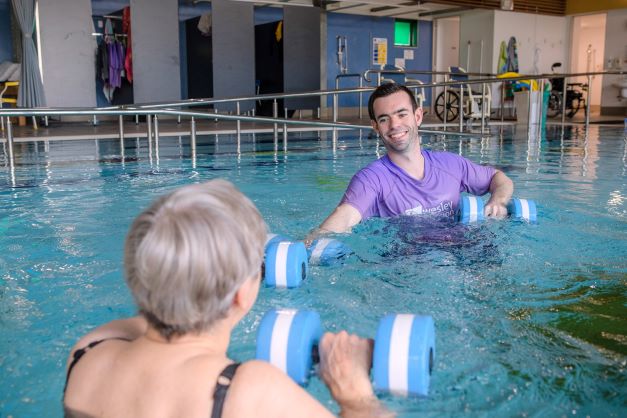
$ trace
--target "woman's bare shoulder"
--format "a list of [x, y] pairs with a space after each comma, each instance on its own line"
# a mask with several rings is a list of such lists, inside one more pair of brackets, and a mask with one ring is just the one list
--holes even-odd
[[229, 395], [229, 401], [225, 404], [224, 417], [231, 418], [249, 416], [264, 417], [329, 417], [333, 416], [324, 406], [288, 377], [285, 373], [268, 363], [262, 361], [254, 360], [243, 363], [238, 369], [232, 383], [232, 391]]

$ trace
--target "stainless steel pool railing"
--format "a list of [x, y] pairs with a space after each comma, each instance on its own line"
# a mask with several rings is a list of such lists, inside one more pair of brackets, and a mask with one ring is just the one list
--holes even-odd
[[[176, 115], [179, 121], [182, 116], [191, 117], [190, 136], [194, 141], [196, 135], [194, 118], [234, 120], [237, 122], [237, 134], [238, 148], [241, 135], [241, 121], [260, 122], [274, 124], [275, 149], [277, 142], [278, 124], [283, 124], [283, 148], [287, 151], [287, 125], [305, 125], [332, 128], [335, 142], [337, 129], [371, 129], [368, 125], [350, 124], [336, 121], [328, 122], [295, 120], [286, 118], [282, 119], [278, 118], [277, 99], [333, 95], [334, 99], [340, 94], [362, 93], [372, 91], [375, 87], [352, 88], [294, 93], [268, 94], [245, 97], [218, 99], [194, 99], [172, 102], [151, 103], [117, 107], [77, 109], [69, 108], [59, 109], [43, 108], [21, 109], [0, 109], [0, 117], [35, 116], [90, 115], [95, 118], [99, 115], [113, 115], [119, 117], [119, 140], [124, 141], [123, 115], [130, 115], [146, 115], [149, 145], [153, 136], [153, 123], [157, 142], [159, 133], [157, 115]], [[457, 80], [425, 84], [408, 84], [409, 88], [433, 88], [476, 84], [501, 83], [521, 80], [563, 78], [587, 76], [589, 81], [593, 75], [625, 75], [623, 71], [600, 72], [575, 74], [523, 75], [519, 77], [498, 78], [494, 77], [464, 80]], [[239, 115], [240, 102], [273, 99], [273, 118]], [[236, 103], [237, 115], [183, 111], [176, 108], [213, 105], [221, 103]], [[445, 134], [459, 136], [475, 136], [477, 135], [464, 133], [460, 122], [459, 132], [447, 131], [445, 123], [445, 131], [420, 129], [420, 133]], [[13, 162], [13, 137], [9, 119], [5, 133], [9, 149], [10, 162]], [[333, 118], [337, 120], [338, 100], [333, 100]], [[587, 100], [586, 129], [589, 123], [589, 100]], [[483, 115], [481, 129], [483, 134], [485, 115]], [[529, 95], [529, 109], [531, 106], [531, 95]], [[485, 100], [485, 89], [483, 89], [483, 100]], [[192, 145], [195, 149], [195, 140]]]
[[[335, 82], [335, 89], [338, 90], [339, 89], [340, 79], [345, 78], [358, 78], [358, 87], [363, 89], [363, 82], [362, 75], [358, 73], [353, 73], [351, 74], [337, 74]], [[339, 109], [339, 97], [336, 93], [333, 96], [333, 121], [337, 121]], [[359, 105], [358, 112], [358, 116], [360, 120], [363, 118], [363, 92], [360, 91], [358, 94], [358, 101]]]

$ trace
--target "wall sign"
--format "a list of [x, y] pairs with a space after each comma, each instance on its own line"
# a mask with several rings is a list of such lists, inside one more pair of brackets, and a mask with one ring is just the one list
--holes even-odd
[[373, 38], [373, 53], [372, 57], [373, 57], [372, 61], [373, 65], [383, 66], [387, 64], [387, 38]]

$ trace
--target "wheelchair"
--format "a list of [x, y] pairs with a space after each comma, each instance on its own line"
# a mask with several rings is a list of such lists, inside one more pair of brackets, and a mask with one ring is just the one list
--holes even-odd
[[[476, 88], [482, 86], [478, 84], [462, 84], [458, 85], [449, 85], [445, 96], [443, 91], [436, 98], [434, 105], [434, 109], [437, 117], [443, 122], [446, 114], [446, 123], [451, 122], [459, 118], [460, 111], [461, 93], [463, 89], [463, 103], [461, 103], [461, 109], [463, 109], [463, 119], [480, 119], [484, 117], [490, 118], [491, 108], [491, 91], [489, 83], [485, 85], [485, 111], [482, 115], [483, 99], [483, 95], [481, 90], [473, 90], [473, 86]], [[450, 77], [450, 81], [468, 81], [469, 77], [464, 69], [460, 67], [449, 67]]]
[[[584, 83], [567, 83], [566, 90], [565, 115], [571, 119], [582, 107], [586, 113], [586, 101], [583, 93], [588, 91], [588, 85]], [[552, 88], [549, 100], [547, 114], [547, 118], [554, 118], [558, 116], [562, 113], [563, 105], [563, 91], [565, 79], [563, 78], [555, 78], [551, 80]], [[551, 68], [552, 72], [555, 73], [555, 68], [561, 67], [561, 63], [554, 63]]]

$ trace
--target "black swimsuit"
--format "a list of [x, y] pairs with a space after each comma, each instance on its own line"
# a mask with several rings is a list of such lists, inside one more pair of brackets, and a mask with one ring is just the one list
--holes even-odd
[[[232, 380], [237, 369], [242, 363], [231, 363], [224, 368], [218, 377], [213, 396], [214, 401], [211, 416], [211, 418], [219, 418], [221, 417], [225, 399]], [[71, 371], [84, 354], [99, 344], [110, 339], [105, 339], [92, 342], [85, 347], [75, 351], [66, 376], [66, 381], [64, 389], [64, 393], [66, 391]], [[130, 341], [129, 339], [122, 338], [110, 338], [119, 340]]]

